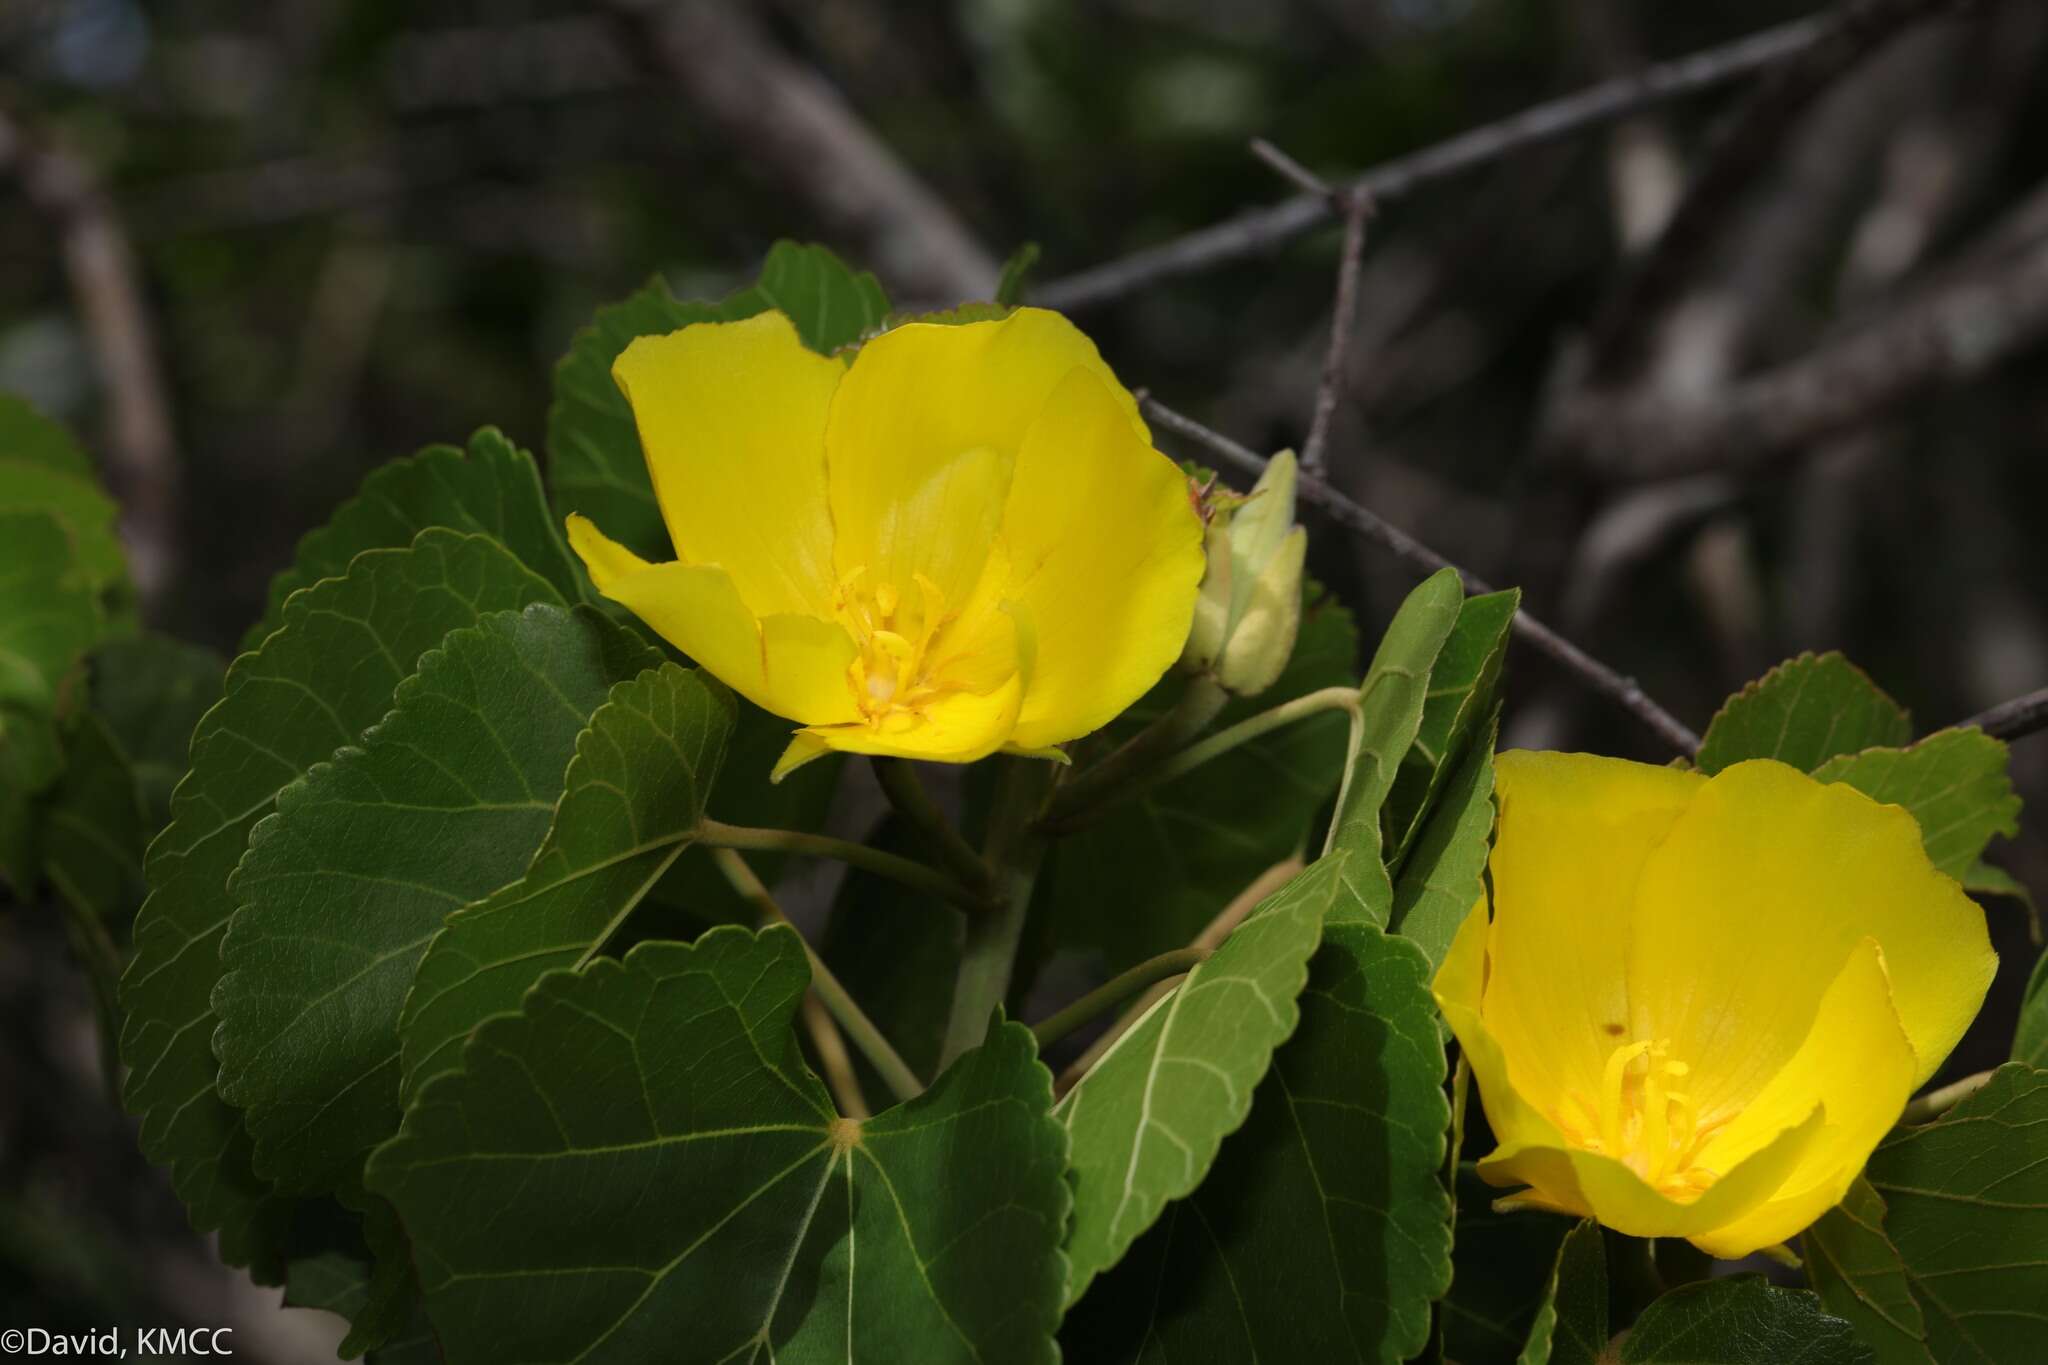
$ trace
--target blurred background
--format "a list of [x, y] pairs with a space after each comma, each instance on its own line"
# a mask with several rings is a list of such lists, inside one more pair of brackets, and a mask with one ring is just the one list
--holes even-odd
[[[1340, 229], [1328, 219], [1192, 273], [1117, 282], [1074, 274], [1300, 192], [1246, 149], [1261, 136], [1333, 181], [1570, 92], [1829, 12], [1786, 0], [1655, 6], [1608, 0], [761, 0], [756, 3], [390, 0], [0, 0], [0, 385], [81, 432], [120, 498], [150, 624], [227, 652], [262, 607], [267, 579], [376, 463], [490, 423], [540, 448], [553, 363], [594, 308], [660, 273], [686, 298], [741, 285], [777, 237], [826, 242], [910, 305], [989, 296], [1002, 260], [1037, 242], [1031, 288], [1089, 328], [1124, 381], [1262, 452], [1303, 441], [1329, 336]], [[1739, 74], [1387, 197], [1369, 228], [1328, 459], [1334, 485], [1492, 583], [1523, 585], [1528, 606], [1699, 730], [1726, 693], [1792, 652], [1842, 648], [1932, 729], [2048, 683], [2048, 543], [2035, 528], [2048, 491], [2048, 5], [1858, 0], [1844, 25], [1778, 30], [1778, 39], [1875, 45], [1830, 68], [1803, 47], [1791, 81]], [[51, 917], [14, 906], [0, 926], [0, 1325], [229, 1324], [242, 1360], [328, 1359], [338, 1331], [217, 1267], [107, 1097], [88, 992]], [[1505, 742], [1667, 758], [1654, 733], [1536, 653], [1511, 660]], [[1418, 571], [1313, 512], [1311, 568], [1356, 609], [1369, 642]], [[1998, 1061], [2035, 948], [2019, 905], [1988, 906], [2005, 969], [1957, 1073]], [[2048, 888], [2041, 816], [1992, 856], [2033, 888]], [[2017, 742], [2014, 774], [2035, 809], [2048, 813], [2048, 738]]]

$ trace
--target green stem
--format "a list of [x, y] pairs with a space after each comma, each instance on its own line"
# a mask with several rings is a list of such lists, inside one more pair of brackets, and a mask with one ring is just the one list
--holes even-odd
[[968, 887], [979, 890], [988, 888], [991, 879], [988, 866], [932, 799], [907, 759], [874, 757], [871, 763], [883, 792], [895, 809], [917, 830], [951, 870]]
[[1043, 759], [1012, 757], [1007, 762], [991, 815], [985, 858], [991, 869], [996, 900], [990, 912], [969, 917], [941, 1059], [941, 1069], [983, 1041], [993, 1012], [1006, 999], [1046, 841], [1036, 826], [1057, 769]]
[[848, 840], [808, 832], [736, 826], [706, 818], [698, 825], [697, 842], [709, 847], [798, 854], [835, 859], [947, 901], [975, 916], [988, 910], [987, 899], [948, 874], [920, 862]]
[[1604, 1228], [1610, 1282], [1622, 1308], [1621, 1325], [1629, 1324], [1664, 1292], [1665, 1285], [1656, 1266], [1650, 1239], [1626, 1236]]
[[1192, 947], [1169, 951], [1135, 965], [1032, 1027], [1041, 1050], [1107, 1010], [1154, 984], [1188, 972], [1210, 955], [1210, 950]]
[[1908, 1103], [1901, 1117], [1901, 1124], [1918, 1124], [1927, 1122], [1939, 1117], [1955, 1105], [1980, 1089], [1992, 1078], [1993, 1072], [1988, 1070], [1964, 1077], [1948, 1085], [1926, 1093]]
[[1048, 832], [1062, 833], [1089, 822], [1111, 805], [1126, 800], [1183, 775], [1232, 750], [1287, 725], [1332, 710], [1347, 710], [1356, 721], [1359, 711], [1359, 690], [1346, 686], [1333, 686], [1299, 696], [1255, 715], [1184, 748], [1139, 773], [1120, 786], [1102, 793], [1091, 805], [1075, 807], [1071, 814], [1048, 820]]
[[[910, 1100], [924, 1092], [922, 1082], [853, 999], [807, 941], [803, 944], [810, 964], [813, 990], [848, 1038], [859, 1049], [898, 1100]], [[722, 873], [736, 892], [755, 906], [763, 921], [770, 923], [791, 924], [787, 916], [743, 859], [729, 848], [715, 848], [712, 854]]]
[[1230, 698], [1213, 676], [1205, 673], [1193, 676], [1173, 708], [1098, 763], [1093, 764], [1061, 787], [1045, 821], [1048, 829], [1066, 825], [1074, 815], [1102, 804], [1108, 796], [1184, 747], [1214, 720]]

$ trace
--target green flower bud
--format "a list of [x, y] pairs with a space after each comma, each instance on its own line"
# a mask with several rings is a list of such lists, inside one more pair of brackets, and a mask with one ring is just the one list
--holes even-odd
[[1306, 530], [1295, 525], [1296, 461], [1292, 451], [1275, 455], [1245, 500], [1212, 508], [1205, 538], [1207, 565], [1183, 662], [1191, 668], [1213, 672], [1223, 687], [1240, 695], [1252, 696], [1273, 685], [1291, 657], [1299, 625], [1301, 582], [1306, 546]]

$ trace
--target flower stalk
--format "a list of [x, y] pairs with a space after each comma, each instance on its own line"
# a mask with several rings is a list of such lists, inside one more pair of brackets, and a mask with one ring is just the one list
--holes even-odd
[[988, 899], [946, 873], [915, 860], [855, 842], [810, 832], [737, 826], [706, 818], [698, 827], [697, 842], [711, 848], [786, 853], [834, 859], [939, 898], [974, 916], [987, 911]]
[[940, 1063], [941, 1070], [983, 1040], [993, 1011], [1002, 1004], [1008, 993], [1035, 883], [1048, 843], [1037, 825], [1057, 769], [1040, 760], [1013, 756], [1006, 760], [990, 822], [985, 858], [993, 877], [994, 903], [987, 913], [970, 916]]
[[881, 788], [894, 809], [904, 817], [963, 884], [974, 891], [986, 891], [991, 881], [990, 868], [934, 801], [907, 759], [875, 757], [871, 763]]

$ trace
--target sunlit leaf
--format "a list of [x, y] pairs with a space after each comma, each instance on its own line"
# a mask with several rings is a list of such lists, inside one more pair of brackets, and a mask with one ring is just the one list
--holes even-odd
[[100, 487], [88, 456], [63, 426], [49, 419], [18, 397], [0, 392], [0, 512], [45, 511], [62, 523], [73, 544], [83, 579], [95, 595], [120, 597], [126, 593], [127, 570], [123, 548], [116, 533], [118, 508]]
[[1193, 1194], [1169, 1204], [1157, 1222], [1072, 1310], [1061, 1336], [1069, 1361], [1168, 1362], [1354, 1360], [1392, 1364], [1419, 1352], [1429, 1336], [1432, 1304], [1451, 1284], [1451, 1206], [1439, 1174], [1445, 1155], [1444, 1055], [1427, 986], [1428, 964], [1417, 947], [1365, 923], [1329, 923], [1300, 1001], [1301, 1023], [1274, 1058], [1244, 1126], [1226, 1140], [1207, 1178]]
[[1128, 1030], [1062, 1100], [1055, 1112], [1068, 1130], [1076, 1209], [1066, 1245], [1072, 1268], [1067, 1297], [1077, 1300], [1097, 1275], [1113, 1266], [1169, 1203], [1199, 1186], [1224, 1139], [1243, 1123], [1276, 1047], [1292, 1032], [1300, 1015], [1296, 1003], [1338, 886], [1345, 854], [1320, 859], [1261, 904], [1217, 950]]
[[1831, 758], [1876, 746], [1901, 746], [1911, 738], [1909, 713], [1839, 653], [1804, 654], [1784, 662], [1728, 699], [1709, 725], [1695, 760], [1700, 770], [1710, 775], [1733, 763], [1751, 758], [1775, 758], [1808, 772]]
[[1471, 744], [1485, 731], [1498, 703], [1498, 692], [1513, 620], [1519, 608], [1520, 590], [1508, 590], [1463, 599], [1453, 626], [1431, 667], [1424, 712], [1415, 738], [1403, 759], [1381, 813], [1389, 868], [1399, 872], [1431, 811], [1437, 793], [1453, 777]]
[[1347, 887], [1332, 916], [1385, 927], [1393, 910], [1393, 883], [1386, 864], [1381, 832], [1381, 811], [1394, 787], [1399, 769], [1419, 733], [1428, 699], [1431, 671], [1459, 618], [1465, 598], [1457, 572], [1447, 568], [1431, 576], [1411, 592], [1389, 624], [1360, 687], [1361, 717], [1348, 785], [1342, 794], [1330, 837], [1330, 847], [1351, 853], [1345, 872]]
[[1936, 732], [1907, 747], [1876, 747], [1832, 758], [1815, 769], [1814, 776], [1823, 782], [1843, 782], [1881, 802], [1900, 805], [1914, 815], [1929, 858], [1939, 870], [1960, 880], [1970, 872], [1993, 835], [2016, 836], [2021, 803], [2008, 776], [2008, 746], [1978, 729], [1948, 729]]

